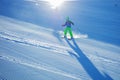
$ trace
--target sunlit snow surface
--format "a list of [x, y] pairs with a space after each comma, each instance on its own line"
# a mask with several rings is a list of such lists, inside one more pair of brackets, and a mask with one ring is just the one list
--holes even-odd
[[48, 29], [28, 23], [9, 18], [2, 16], [0, 16], [0, 79], [3, 80], [119, 80], [120, 78], [120, 67], [119, 69], [120, 63], [120, 48], [117, 46], [110, 44], [90, 39], [88, 34], [78, 34], [74, 33], [74, 34], [80, 36], [72, 40], [68, 40], [60, 37], [60, 32], [57, 32], [51, 29]]
[[[54, 10], [55, 9], [51, 9], [51, 6], [48, 1], [47, 3], [48, 0], [0, 0], [0, 15], [2, 15], [13, 18], [19, 20], [27, 22], [38, 25], [43, 27], [48, 28], [59, 31], [61, 31], [65, 28], [60, 26], [64, 24], [67, 15], [70, 19], [76, 25], [72, 26], [72, 30], [75, 32], [79, 32], [85, 34], [87, 34], [89, 38], [90, 38], [115, 45], [120, 46], [120, 36], [119, 38], [120, 30], [120, 8], [120, 0], [65, 0], [65, 2], [58, 8]], [[55, 0], [57, 1], [59, 0]]]

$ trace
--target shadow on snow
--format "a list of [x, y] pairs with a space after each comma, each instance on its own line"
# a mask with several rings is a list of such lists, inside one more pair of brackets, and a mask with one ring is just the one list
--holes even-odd
[[110, 76], [105, 73], [104, 74], [103, 76], [99, 71], [94, 65], [86, 56], [85, 54], [84, 56], [84, 54], [81, 50], [77, 44], [74, 39], [72, 39], [73, 45], [66, 39], [66, 41], [68, 44], [79, 56], [78, 56], [73, 53], [69, 51], [68, 52], [69, 54], [75, 56], [76, 60], [77, 59], [84, 69], [92, 79], [93, 80], [113, 80]]

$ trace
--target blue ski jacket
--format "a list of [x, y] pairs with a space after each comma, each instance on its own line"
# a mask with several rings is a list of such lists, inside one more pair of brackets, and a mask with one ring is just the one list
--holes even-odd
[[66, 21], [64, 25], [61, 26], [63, 26], [70, 27], [71, 29], [71, 25], [75, 25], [74, 24], [72, 21], [68, 20], [69, 21]]

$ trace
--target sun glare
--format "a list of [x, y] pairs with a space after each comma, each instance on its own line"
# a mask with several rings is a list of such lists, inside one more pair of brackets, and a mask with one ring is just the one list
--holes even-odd
[[47, 0], [50, 4], [52, 7], [51, 8], [55, 9], [61, 5], [64, 1], [65, 0]]

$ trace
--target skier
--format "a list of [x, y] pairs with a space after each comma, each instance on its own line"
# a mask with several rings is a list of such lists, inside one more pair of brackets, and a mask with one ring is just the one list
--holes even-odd
[[64, 25], [61, 26], [66, 26], [66, 28], [64, 30], [64, 38], [65, 38], [67, 33], [69, 32], [71, 39], [73, 38], [72, 29], [71, 30], [71, 25], [75, 25], [74, 24], [73, 22], [69, 20], [69, 17], [66, 17], [66, 21]]

